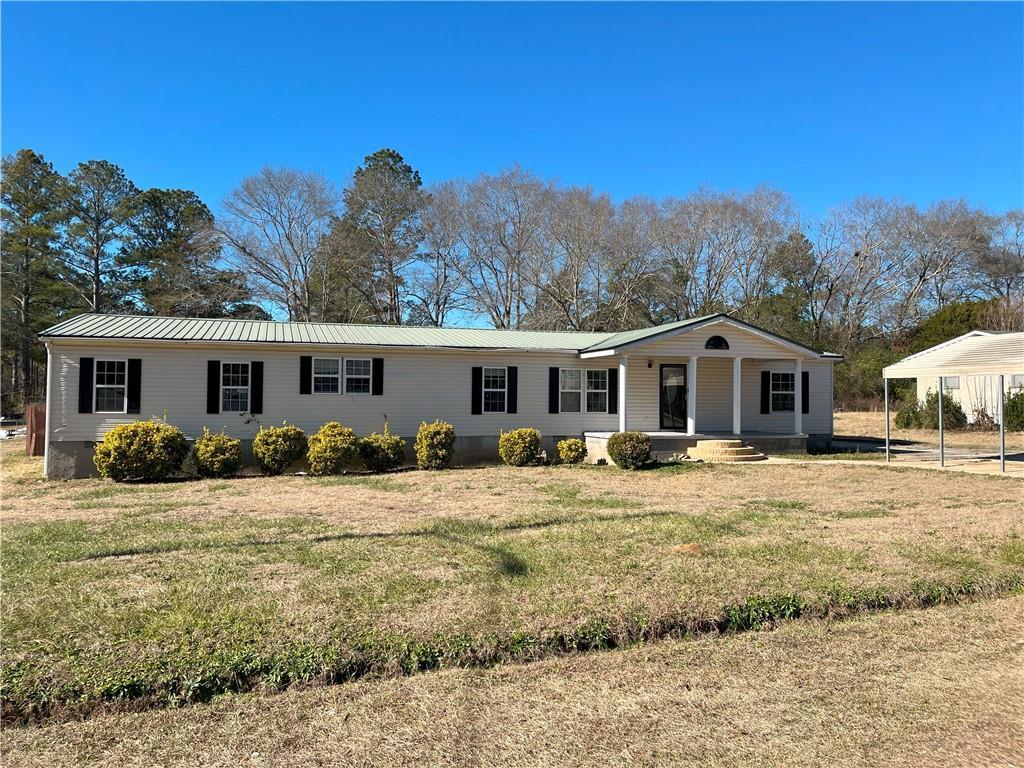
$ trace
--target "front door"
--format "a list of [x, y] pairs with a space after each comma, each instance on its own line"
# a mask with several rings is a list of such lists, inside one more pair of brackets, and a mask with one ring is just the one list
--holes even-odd
[[686, 365], [661, 364], [660, 373], [660, 428], [675, 431], [685, 431], [687, 426], [687, 412]]

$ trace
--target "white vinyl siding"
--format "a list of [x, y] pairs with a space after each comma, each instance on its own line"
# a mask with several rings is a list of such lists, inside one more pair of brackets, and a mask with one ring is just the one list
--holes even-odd
[[[52, 387], [48, 394], [50, 440], [89, 441], [99, 439], [114, 425], [166, 414], [168, 420], [192, 439], [202, 434], [203, 427], [251, 440], [261, 424], [291, 423], [311, 434], [328, 421], [339, 421], [362, 435], [381, 430], [386, 418], [392, 432], [412, 441], [421, 422], [441, 419], [453, 424], [459, 436], [497, 436], [500, 431], [527, 425], [536, 427], [547, 437], [577, 436], [586, 431], [617, 431], [618, 415], [602, 413], [549, 413], [549, 368], [608, 369], [618, 365], [615, 356], [581, 360], [574, 353], [362, 348], [296, 344], [176, 344], [172, 342], [120, 342], [52, 341]], [[736, 330], [719, 328], [706, 334], [720, 333], [730, 342], [730, 351], [722, 353], [702, 349], [707, 338], [660, 340], [654, 349], [636, 348], [629, 353], [626, 391], [629, 429], [658, 431], [659, 363], [687, 363], [687, 354], [698, 354], [698, 430], [728, 430], [731, 425], [731, 359], [711, 360], [712, 356], [751, 355], [742, 362], [742, 414], [744, 431], [791, 433], [793, 413], [759, 414], [761, 370], [793, 371], [792, 351], [755, 339], [746, 339]], [[141, 358], [145, 375], [143, 383], [144, 411], [140, 414], [78, 414], [79, 359]], [[384, 395], [371, 397], [344, 393], [327, 397], [299, 397], [299, 355], [366, 359], [384, 357]], [[257, 421], [242, 413], [206, 414], [206, 360], [246, 360], [255, 357], [264, 361], [263, 412]], [[471, 415], [469, 385], [472, 367], [499, 367], [518, 366], [517, 414], [494, 412]], [[805, 433], [831, 433], [832, 363], [826, 360], [805, 360], [803, 366], [810, 378], [810, 412], [801, 417]], [[971, 383], [962, 379], [962, 393]]]

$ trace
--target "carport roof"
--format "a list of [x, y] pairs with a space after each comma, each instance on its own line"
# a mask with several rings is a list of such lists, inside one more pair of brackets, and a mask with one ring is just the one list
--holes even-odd
[[883, 369], [883, 377], [889, 379], [947, 376], [993, 375], [1013, 373], [1024, 373], [1024, 332], [1006, 333], [991, 333], [983, 331], [975, 331], [915, 354]]

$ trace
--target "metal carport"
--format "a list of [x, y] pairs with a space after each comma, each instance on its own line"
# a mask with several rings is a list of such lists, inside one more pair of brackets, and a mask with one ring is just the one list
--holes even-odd
[[975, 331], [910, 356], [883, 369], [886, 461], [890, 461], [890, 435], [888, 383], [890, 379], [921, 378], [936, 377], [938, 382], [939, 414], [939, 447], [940, 467], [945, 465], [943, 410], [944, 378], [951, 376], [997, 376], [999, 381], [1000, 471], [1005, 472], [1005, 374], [1010, 373], [1024, 373], [1024, 333], [991, 333]]

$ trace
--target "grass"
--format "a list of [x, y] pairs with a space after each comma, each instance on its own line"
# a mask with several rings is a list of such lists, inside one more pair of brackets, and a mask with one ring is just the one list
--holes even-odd
[[[885, 438], [885, 424], [884, 413], [880, 412], [837, 412], [834, 417], [834, 435], [844, 437], [868, 437], [878, 439]], [[997, 431], [945, 430], [945, 444], [948, 449], [965, 449], [998, 453], [999, 447], [999, 435]], [[935, 446], [938, 446], [938, 430], [900, 429], [895, 427], [895, 411], [890, 411], [890, 435], [892, 440]], [[1006, 448], [1009, 453], [1024, 452], [1024, 431], [1006, 433]]]
[[1024, 659], [1021, 655], [1020, 628], [1024, 622], [1024, 596], [914, 612], [878, 614], [839, 623], [801, 620], [771, 632], [670, 641], [606, 653], [566, 656], [535, 663], [482, 670], [456, 670], [340, 686], [293, 689], [279, 695], [251, 694], [222, 697], [205, 706], [132, 713], [110, 713], [37, 727], [4, 729], [0, 735], [6, 767], [86, 765], [107, 768], [140, 768], [155, 765], [395, 766], [432, 765], [550, 766], [555, 765], [729, 766], [742, 765], [803, 768], [822, 765], [943, 767], [1020, 764], [1024, 732]]
[[22, 468], [5, 492], [3, 556], [4, 715], [9, 721], [206, 701], [224, 692], [384, 677], [440, 668], [485, 666], [701, 633], [756, 630], [797, 618], [804, 620], [877, 609], [926, 606], [1012, 592], [1024, 582], [1019, 486], [1002, 478], [904, 472], [883, 467], [834, 465], [710, 466], [684, 473], [669, 467], [631, 474], [612, 468], [504, 468], [331, 478], [280, 477], [121, 486], [93, 480], [43, 484], [31, 478], [31, 465], [5, 446], [4, 464]]

